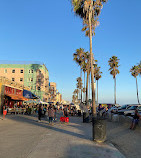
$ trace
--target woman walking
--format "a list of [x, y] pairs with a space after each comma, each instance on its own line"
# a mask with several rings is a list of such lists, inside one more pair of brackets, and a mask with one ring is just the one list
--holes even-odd
[[54, 116], [54, 110], [52, 106], [50, 105], [48, 109], [49, 122], [49, 124], [53, 125], [52, 124], [52, 123]]
[[41, 105], [39, 105], [38, 114], [38, 122], [41, 122], [42, 110]]

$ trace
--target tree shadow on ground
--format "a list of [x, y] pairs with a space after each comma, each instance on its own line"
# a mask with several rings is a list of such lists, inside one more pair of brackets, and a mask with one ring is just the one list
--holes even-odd
[[89, 136], [88, 133], [88, 129], [85, 129], [85, 127], [82, 127], [80, 124], [79, 128], [80, 126], [79, 130], [82, 132], [78, 133], [64, 129], [66, 125], [67, 126], [68, 126], [69, 128], [70, 124], [64, 123], [60, 124], [62, 123], [58, 122], [53, 126], [49, 125], [49, 123], [45, 120], [47, 119], [43, 119], [43, 121], [42, 122], [38, 122], [37, 119], [35, 120], [36, 117], [31, 115], [30, 116], [26, 115], [28, 116], [22, 115], [18, 115], [14, 116], [14, 114], [11, 118], [10, 116], [9, 119], [19, 122], [23, 122], [23, 123], [27, 122], [26, 123], [34, 125], [45, 128], [56, 131], [62, 133], [70, 135], [83, 139], [90, 140], [91, 138], [90, 134]]
[[71, 144], [71, 146], [68, 151], [67, 151], [65, 156], [61, 158], [102, 158], [107, 157], [111, 158], [109, 157], [120, 158], [124, 158], [119, 152], [119, 151], [115, 149], [115, 148], [111, 146], [107, 146], [95, 144], [93, 143], [94, 144], [89, 143], [91, 144], [82, 144], [79, 142], [74, 145], [75, 144]]

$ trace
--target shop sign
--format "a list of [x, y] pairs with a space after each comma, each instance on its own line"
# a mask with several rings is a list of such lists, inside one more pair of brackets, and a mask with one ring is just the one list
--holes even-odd
[[11, 87], [5, 86], [5, 90], [4, 93], [7, 94], [11, 94], [15, 95], [22, 96], [22, 90], [16, 89]]

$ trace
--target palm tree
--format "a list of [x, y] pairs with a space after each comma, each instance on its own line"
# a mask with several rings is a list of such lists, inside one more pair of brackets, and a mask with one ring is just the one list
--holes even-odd
[[97, 82], [97, 104], [98, 102], [98, 81], [102, 76], [101, 77], [102, 72], [100, 71], [100, 67], [96, 67], [95, 70], [95, 78]]
[[74, 8], [74, 12], [82, 18], [83, 18], [84, 24], [86, 20], [87, 21], [89, 28], [89, 32], [90, 48], [90, 57], [91, 73], [92, 89], [92, 98], [93, 112], [93, 116], [96, 117], [96, 111], [95, 98], [94, 81], [93, 63], [93, 59], [92, 46], [92, 19], [96, 22], [100, 13], [101, 10], [103, 6], [103, 3], [107, 1], [108, 0], [72, 0], [72, 4]]
[[[90, 36], [89, 23], [87, 20], [83, 20], [83, 22], [84, 28], [83, 26], [82, 31], [85, 31], [85, 36], [91, 37]], [[98, 19], [97, 20], [91, 19], [92, 21], [91, 20], [92, 25], [91, 23], [92, 27], [92, 36], [96, 35], [95, 34], [95, 30], [96, 26], [100, 25], [99, 24], [99, 21], [97, 21]]]
[[88, 106], [88, 87], [89, 83], [90, 69], [90, 53], [88, 53], [86, 57], [86, 71], [87, 75], [86, 82], [86, 106]]
[[81, 104], [82, 102], [82, 90], [83, 86], [82, 85], [82, 81], [81, 77], [78, 77], [77, 80], [77, 85], [76, 83], [77, 88], [81, 90]]
[[87, 61], [89, 57], [89, 52], [85, 52], [84, 54], [83, 63], [82, 61], [82, 66], [81, 67], [84, 73], [84, 85], [83, 92], [85, 95], [86, 90], [85, 85], [85, 74], [87, 71]]
[[140, 103], [138, 93], [138, 88], [137, 77], [140, 72], [139, 71], [140, 67], [139, 69], [139, 66], [135, 66], [137, 65], [133, 66], [132, 67], [130, 70], [132, 76], [136, 78], [136, 85], [137, 95], [137, 99], [139, 105]]
[[82, 71], [81, 67], [84, 60], [84, 53], [85, 53], [83, 48], [78, 48], [80, 49], [76, 49], [76, 51], [73, 55], [74, 58], [73, 59], [80, 67], [80, 75], [82, 79]]
[[[84, 61], [84, 55], [85, 53], [83, 48], [78, 48], [80, 49], [76, 49], [76, 51], [73, 55], [74, 59], [73, 57], [74, 62], [75, 60], [76, 62], [80, 67], [80, 76], [82, 81], [82, 65]], [[82, 102], [82, 88], [81, 90], [81, 104]]]
[[75, 103], [76, 101], [76, 96], [74, 95], [72, 95], [72, 102]]
[[116, 103], [116, 75], [119, 74], [119, 69], [118, 71], [119, 64], [119, 60], [116, 56], [112, 56], [109, 60], [108, 62], [110, 67], [109, 72], [110, 70], [110, 73], [113, 77], [115, 85], [114, 83], [114, 95], [115, 105]]
[[76, 94], [77, 101], [78, 99], [79, 89], [75, 89], [73, 93], [75, 96]]
[[138, 69], [139, 72], [140, 77], [141, 75], [141, 60], [140, 63], [138, 65], [139, 71]]

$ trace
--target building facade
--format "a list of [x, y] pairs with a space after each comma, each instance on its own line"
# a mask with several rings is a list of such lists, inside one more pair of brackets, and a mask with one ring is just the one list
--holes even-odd
[[0, 76], [2, 76], [7, 78], [12, 81], [20, 84], [26, 87], [30, 87], [29, 88], [31, 91], [33, 93], [38, 96], [39, 96], [42, 101], [48, 102], [49, 96], [49, 74], [47, 69], [45, 65], [43, 64], [0, 64]]
[[49, 95], [50, 93], [49, 98], [49, 102], [53, 102], [55, 105], [57, 102], [61, 103], [62, 101], [62, 95], [58, 92], [57, 87], [55, 82], [50, 82], [49, 85]]
[[29, 88], [22, 85], [18, 83], [12, 81], [5, 77], [1, 77], [0, 75], [0, 112], [1, 114], [3, 110], [3, 106], [12, 107], [14, 106], [14, 103], [17, 103], [17, 105], [22, 105], [22, 101], [28, 100], [27, 98], [23, 97], [23, 91], [25, 90], [30, 91], [30, 89]]
[[60, 103], [62, 103], [62, 95], [58, 92], [57, 91], [56, 97], [56, 101]]
[[52, 102], [56, 103], [56, 94], [57, 90], [56, 87], [56, 83], [54, 82], [50, 82], [49, 85], [49, 92], [50, 96], [49, 97], [49, 101]]

